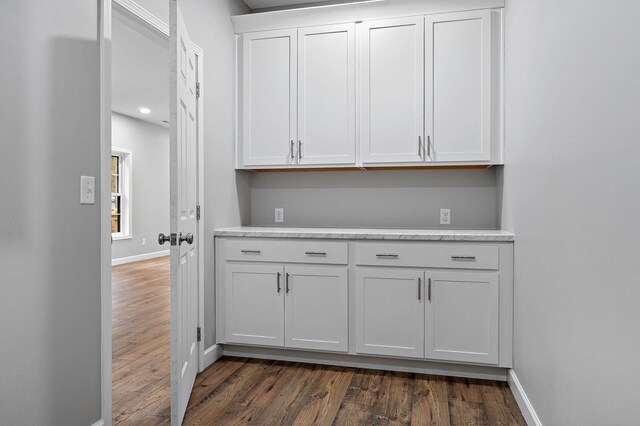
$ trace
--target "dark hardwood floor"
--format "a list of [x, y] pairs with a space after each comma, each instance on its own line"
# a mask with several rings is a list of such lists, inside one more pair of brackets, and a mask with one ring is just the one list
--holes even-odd
[[[260, 425], [321, 424], [460, 425], [484, 424], [495, 425], [525, 425], [524, 420], [506, 383], [405, 373], [224, 357], [197, 376], [184, 423], [190, 425], [230, 425], [253, 424]], [[169, 383], [169, 268], [166, 258], [113, 267], [113, 418], [115, 424], [170, 424]]]

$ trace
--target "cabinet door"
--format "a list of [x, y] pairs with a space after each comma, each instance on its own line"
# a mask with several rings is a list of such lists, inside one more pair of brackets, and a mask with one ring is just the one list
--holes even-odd
[[298, 163], [307, 165], [355, 164], [355, 24], [347, 24], [299, 29], [298, 34]]
[[348, 348], [348, 268], [320, 267], [292, 267], [286, 266], [285, 271], [285, 347], [331, 351], [347, 352]]
[[242, 75], [241, 95], [242, 103], [242, 125], [239, 137], [242, 148], [244, 166], [279, 165], [287, 165], [295, 162], [292, 147], [293, 141], [296, 137], [296, 80], [297, 30], [284, 30], [243, 34], [241, 71]]
[[424, 151], [422, 145], [422, 140], [424, 129], [424, 17], [367, 22], [362, 24], [361, 90], [361, 155], [363, 163], [381, 163], [424, 162]]
[[498, 364], [499, 308], [499, 275], [494, 273], [427, 272], [427, 293], [425, 331], [425, 357], [431, 359], [492, 364]]
[[426, 100], [425, 105], [426, 125], [426, 135], [431, 144], [428, 151], [431, 155], [429, 160], [440, 162], [470, 161], [487, 162], [491, 161], [492, 115], [491, 111], [492, 99], [492, 76], [491, 55], [492, 49], [491, 10], [477, 11], [426, 16]]
[[225, 284], [226, 342], [274, 346], [284, 346], [284, 292], [282, 278], [283, 266], [235, 264], [226, 264]]
[[423, 358], [424, 354], [424, 305], [423, 272], [414, 270], [390, 269], [369, 269], [357, 268], [356, 273], [356, 352], [362, 354], [388, 355], [393, 356]]

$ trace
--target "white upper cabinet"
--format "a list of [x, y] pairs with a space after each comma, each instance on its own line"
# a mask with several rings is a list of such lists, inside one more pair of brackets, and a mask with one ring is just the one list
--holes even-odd
[[492, 157], [492, 13], [489, 9], [476, 11], [426, 16], [425, 117], [425, 125], [427, 141], [427, 161], [444, 162], [476, 162], [489, 163]]
[[298, 163], [306, 165], [355, 164], [355, 117], [355, 24], [347, 24], [299, 29], [298, 35]]
[[293, 142], [296, 138], [297, 98], [297, 75], [296, 66], [297, 44], [297, 29], [244, 34], [242, 42], [241, 85], [242, 120], [239, 128], [242, 152], [242, 161], [245, 166], [285, 166], [295, 161], [292, 157]]
[[360, 128], [361, 148], [361, 159], [363, 163], [410, 163], [423, 162], [424, 156], [422, 144], [423, 131], [424, 69], [424, 18], [420, 17], [364, 22], [361, 27], [361, 70], [360, 74], [361, 118]]

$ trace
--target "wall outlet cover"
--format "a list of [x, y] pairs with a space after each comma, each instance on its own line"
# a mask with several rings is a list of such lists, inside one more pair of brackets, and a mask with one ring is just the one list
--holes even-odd
[[451, 213], [450, 209], [441, 209], [440, 212], [440, 224], [445, 225], [450, 225], [451, 223]]
[[284, 221], [284, 209], [282, 208], [275, 208], [275, 217], [274, 219], [276, 223], [283, 223]]

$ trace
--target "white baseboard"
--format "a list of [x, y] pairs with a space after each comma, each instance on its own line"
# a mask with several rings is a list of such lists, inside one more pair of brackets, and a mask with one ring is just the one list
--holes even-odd
[[531, 402], [527, 396], [513, 369], [510, 369], [508, 376], [508, 384], [525, 419], [529, 426], [542, 426], [542, 423], [537, 415]]
[[102, 419], [99, 420], [92, 425], [90, 426], [104, 426], [105, 424], [104, 420]]
[[215, 344], [204, 350], [204, 358], [203, 369], [205, 369], [211, 365], [216, 361], [223, 356], [223, 348], [219, 345]]
[[160, 257], [169, 256], [171, 251], [165, 250], [163, 251], [153, 252], [134, 256], [112, 259], [112, 266], [130, 263], [140, 261], [152, 259]]

